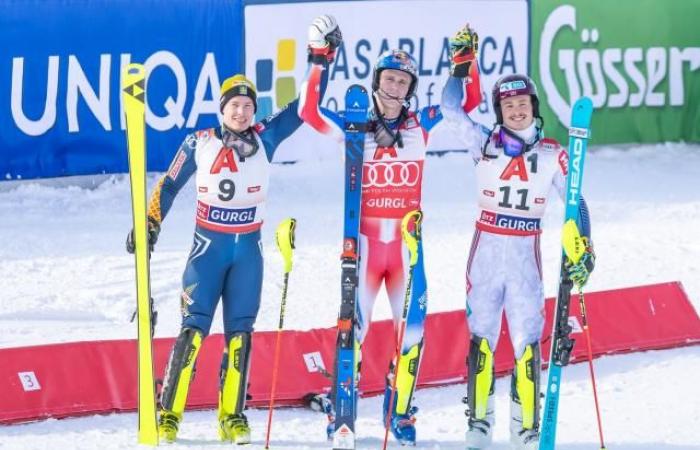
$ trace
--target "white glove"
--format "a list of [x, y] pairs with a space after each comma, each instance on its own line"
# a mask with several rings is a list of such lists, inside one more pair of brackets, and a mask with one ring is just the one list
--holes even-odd
[[308, 29], [308, 41], [309, 47], [316, 49], [325, 48], [331, 44], [327, 39], [328, 35], [338, 28], [337, 20], [332, 15], [321, 15], [314, 19], [314, 20]]

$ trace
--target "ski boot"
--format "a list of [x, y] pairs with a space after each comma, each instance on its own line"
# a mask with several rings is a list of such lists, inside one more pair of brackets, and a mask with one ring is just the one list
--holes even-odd
[[533, 428], [523, 428], [522, 405], [511, 398], [510, 440], [512, 450], [537, 450], [539, 446], [539, 436], [538, 424]]
[[315, 394], [311, 393], [304, 396], [303, 401], [308, 407], [314, 411], [321, 412], [327, 414], [331, 414], [332, 412], [333, 405], [328, 394], [324, 393]]
[[511, 381], [511, 399], [510, 410], [511, 414], [510, 429], [510, 442], [514, 450], [537, 450], [539, 445], [539, 427], [540, 391], [539, 386], [540, 370], [540, 356], [539, 345], [536, 343], [526, 346], [522, 356], [516, 359], [515, 369]]
[[328, 423], [326, 428], [327, 438], [328, 441], [331, 442], [333, 441], [335, 432], [335, 417], [330, 415], [328, 417]]
[[[407, 446], [415, 446], [416, 442], [415, 415], [419, 409], [415, 406], [409, 407], [405, 414], [400, 414], [396, 413], [396, 393], [394, 396], [394, 406], [391, 410], [391, 417], [389, 423], [390, 430], [395, 439], [402, 445]], [[391, 387], [386, 385], [383, 407], [383, 425], [387, 426], [387, 416], [389, 413], [389, 403], [391, 395]]]
[[510, 440], [512, 450], [537, 450], [539, 447], [539, 441], [540, 435], [538, 430], [521, 428], [518, 430], [511, 429]]
[[468, 428], [465, 435], [466, 441], [466, 446], [467, 450], [477, 450], [486, 448], [490, 446], [492, 441], [492, 431], [493, 423], [487, 420], [475, 419], [468, 419]]
[[[494, 402], [492, 394], [488, 399], [486, 416], [481, 420], [471, 416], [469, 408], [464, 413], [468, 417], [467, 430], [465, 435], [466, 441], [466, 446], [467, 450], [475, 450], [487, 448], [492, 444], [492, 436], [495, 419], [493, 406]], [[468, 399], [465, 397], [462, 402], [468, 404]]]
[[250, 433], [250, 428], [248, 424], [247, 417], [242, 413], [237, 414], [232, 414], [224, 416], [219, 419], [219, 434], [222, 441], [228, 441], [239, 445], [250, 444], [251, 440]]
[[467, 396], [462, 400], [467, 406], [465, 413], [468, 418], [466, 436], [466, 446], [468, 450], [482, 449], [488, 447], [492, 441], [493, 427], [495, 423], [494, 406], [494, 373], [493, 354], [487, 339], [474, 334], [470, 341], [468, 360]]
[[[390, 430], [392, 434], [399, 443], [404, 446], [415, 446], [416, 444], [415, 414], [417, 413], [418, 408], [414, 406], [408, 409], [407, 414], [396, 414], [391, 417], [390, 426]], [[384, 424], [386, 424], [386, 415]]]
[[159, 419], [158, 428], [159, 438], [167, 443], [171, 443], [175, 442], [177, 435], [181, 418], [178, 414], [165, 410], [161, 410]]

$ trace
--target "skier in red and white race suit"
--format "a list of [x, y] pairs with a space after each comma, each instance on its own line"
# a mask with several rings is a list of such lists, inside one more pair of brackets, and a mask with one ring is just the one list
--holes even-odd
[[[444, 89], [441, 105], [447, 122], [458, 130], [476, 165], [478, 215], [467, 266], [467, 318], [471, 334], [468, 362], [468, 414], [467, 449], [487, 448], [491, 443], [494, 420], [494, 396], [493, 357], [500, 332], [502, 314], [504, 309], [516, 358], [511, 391], [511, 444], [518, 449], [537, 449], [539, 441], [540, 367], [540, 345], [544, 324], [544, 301], [540, 249], [541, 219], [550, 200], [551, 187], [564, 201], [568, 159], [567, 151], [556, 140], [544, 137], [536, 87], [532, 80], [524, 75], [514, 74], [501, 77], [493, 87], [492, 102], [497, 121], [491, 129], [474, 122], [467, 114], [468, 93], [464, 96], [464, 82], [478, 85], [478, 68], [475, 60], [479, 43], [476, 33], [467, 26], [451, 39], [451, 75]], [[579, 263], [569, 267], [569, 276], [579, 286], [585, 285], [594, 264], [588, 209], [581, 197], [578, 225], [587, 243], [586, 253]]]
[[[415, 94], [418, 82], [417, 64], [412, 56], [402, 50], [390, 50], [380, 55], [373, 69], [372, 80], [372, 93], [373, 107], [369, 113], [369, 122], [364, 147], [359, 244], [358, 296], [356, 334], [359, 346], [368, 333], [374, 303], [383, 281], [391, 306], [395, 329], [399, 330], [409, 272], [409, 252], [401, 236], [401, 220], [408, 212], [421, 208], [421, 196], [423, 168], [430, 133], [442, 118], [439, 106], [428, 106], [414, 112], [410, 110], [410, 100]], [[419, 248], [419, 259], [414, 268], [411, 304], [409, 308], [400, 364], [398, 369], [394, 405], [389, 406], [391, 391], [389, 375], [393, 373], [394, 360], [389, 366], [384, 403], [384, 424], [390, 411], [390, 425], [392, 433], [401, 444], [415, 445], [415, 409], [411, 403], [417, 379], [423, 344], [423, 334], [427, 303], [425, 274], [422, 255], [423, 251]], [[343, 115], [312, 104], [318, 79], [309, 77], [300, 95], [309, 97], [299, 115], [316, 130], [333, 138], [340, 144], [344, 144]], [[331, 422], [327, 430], [331, 438], [333, 431], [333, 411], [328, 409]]]

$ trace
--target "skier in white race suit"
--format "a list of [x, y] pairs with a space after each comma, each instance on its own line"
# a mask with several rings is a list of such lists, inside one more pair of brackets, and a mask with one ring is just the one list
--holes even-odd
[[[464, 107], [469, 100], [464, 85], [479, 84], [477, 63], [478, 37], [467, 25], [451, 39], [451, 75], [444, 89], [441, 106], [447, 122], [457, 129], [476, 166], [478, 215], [468, 260], [466, 278], [467, 318], [471, 334], [468, 361], [468, 428], [466, 433], [467, 449], [487, 448], [491, 444], [494, 421], [494, 354], [500, 333], [501, 319], [504, 309], [516, 358], [511, 387], [511, 405], [510, 438], [513, 448], [536, 450], [539, 444], [540, 370], [540, 346], [544, 325], [544, 300], [540, 248], [541, 221], [550, 198], [551, 187], [564, 201], [568, 159], [567, 151], [556, 140], [544, 137], [536, 85], [526, 75], [514, 74], [501, 77], [492, 88], [492, 102], [497, 121], [491, 129], [472, 121]], [[586, 243], [586, 252], [578, 264], [568, 266], [568, 274], [575, 285], [584, 286], [596, 260], [591, 243], [588, 207], [581, 196], [577, 224]]]

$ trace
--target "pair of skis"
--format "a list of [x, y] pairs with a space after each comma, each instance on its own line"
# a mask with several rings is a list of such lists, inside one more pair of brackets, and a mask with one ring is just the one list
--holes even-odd
[[153, 359], [152, 337], [154, 314], [150, 293], [150, 276], [147, 209], [146, 163], [145, 128], [145, 67], [139, 64], [130, 64], [124, 68], [122, 75], [122, 86], [123, 104], [125, 109], [130, 180], [131, 187], [133, 226], [135, 249], [137, 299], [138, 385], [138, 442], [147, 445], [158, 445], [158, 436], [156, 414], [156, 395]]
[[[333, 442], [334, 450], [355, 449], [355, 422], [357, 411], [358, 394], [357, 390], [359, 346], [355, 334], [357, 307], [359, 249], [359, 236], [364, 146], [368, 120], [369, 97], [366, 88], [354, 84], [347, 91], [345, 97], [345, 169], [343, 250], [341, 256], [341, 303], [337, 327], [336, 353], [332, 381], [331, 394], [335, 415]], [[421, 219], [420, 212], [414, 211], [405, 217], [402, 226], [403, 237], [409, 247], [411, 255], [411, 266], [404, 310], [404, 320], [407, 315], [412, 273], [417, 260], [417, 245], [414, 240], [419, 239], [418, 225]], [[407, 231], [407, 224], [411, 218], [416, 221], [416, 237]], [[399, 357], [402, 338], [401, 332], [398, 339]]]
[[364, 145], [368, 119], [369, 98], [366, 89], [358, 85], [353, 85], [347, 91], [345, 97], [345, 166], [343, 250], [341, 256], [341, 303], [337, 326], [337, 336], [335, 362], [332, 380], [331, 395], [335, 412], [335, 430], [333, 434], [333, 449], [355, 449], [355, 423], [357, 408], [357, 362], [359, 350], [355, 334], [358, 283], [359, 245], [359, 233], [361, 202]]

